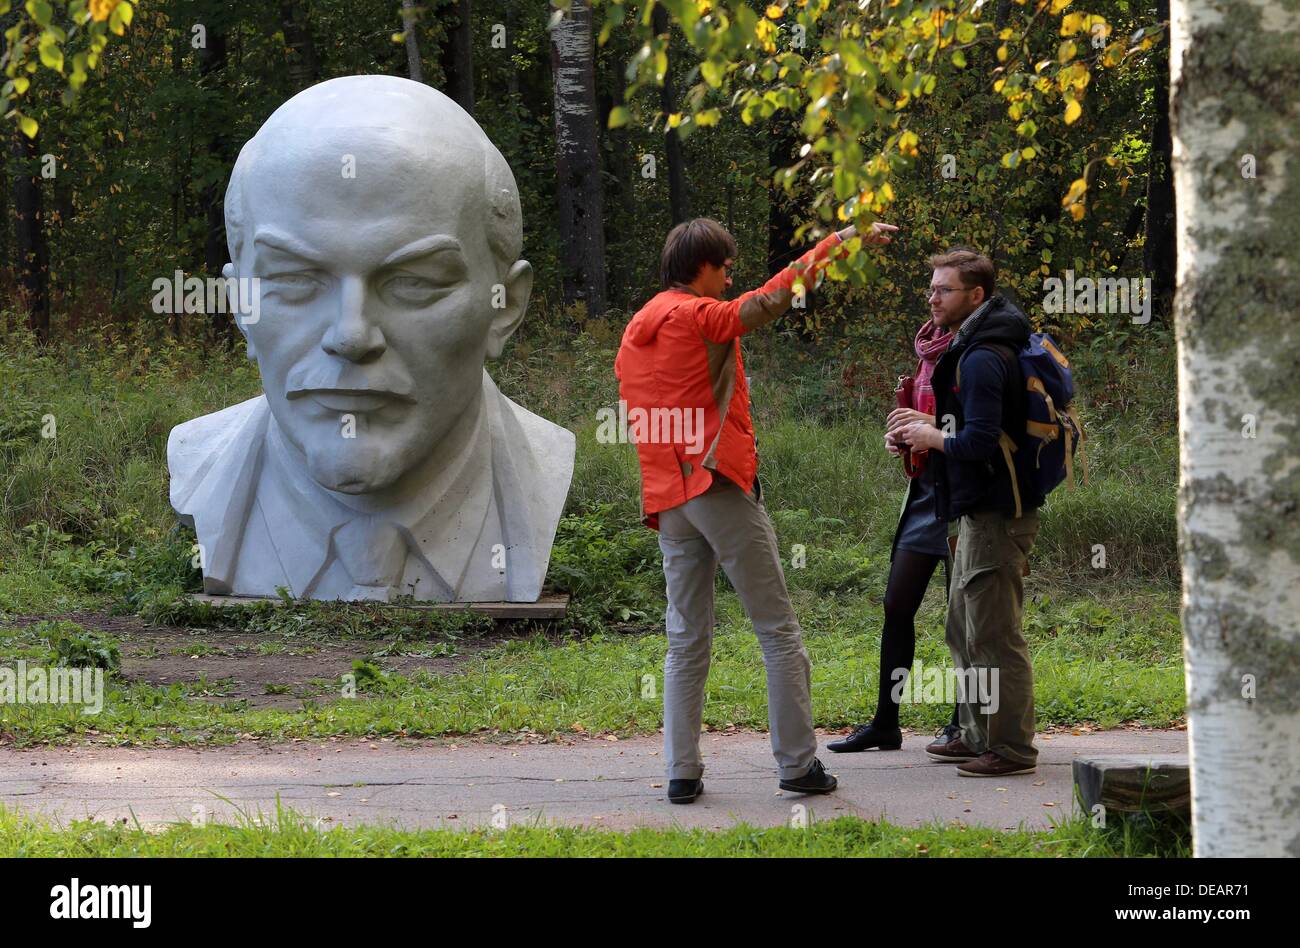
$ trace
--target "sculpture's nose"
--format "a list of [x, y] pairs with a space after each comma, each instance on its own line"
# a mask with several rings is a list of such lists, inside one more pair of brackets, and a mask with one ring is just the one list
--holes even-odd
[[367, 318], [365, 313], [366, 293], [364, 281], [354, 278], [348, 278], [343, 281], [339, 311], [336, 318], [329, 327], [321, 343], [322, 349], [329, 354], [360, 363], [368, 362], [378, 358], [386, 349], [386, 340], [379, 326]]

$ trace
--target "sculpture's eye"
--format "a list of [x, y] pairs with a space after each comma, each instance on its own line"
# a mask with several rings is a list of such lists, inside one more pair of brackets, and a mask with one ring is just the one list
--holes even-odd
[[262, 278], [266, 292], [277, 295], [286, 302], [303, 302], [315, 295], [322, 284], [309, 273], [298, 271], [274, 274]]
[[408, 274], [399, 274], [388, 278], [382, 285], [383, 294], [391, 301], [399, 304], [420, 306], [428, 304], [450, 291], [452, 287], [439, 284], [429, 279]]

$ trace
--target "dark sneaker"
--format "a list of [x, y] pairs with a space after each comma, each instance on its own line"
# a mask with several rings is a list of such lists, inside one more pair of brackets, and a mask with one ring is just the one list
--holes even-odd
[[890, 730], [880, 729], [872, 722], [859, 727], [848, 736], [828, 744], [827, 749], [833, 752], [858, 752], [873, 748], [884, 750], [900, 750], [902, 745], [901, 730], [897, 728]]
[[972, 761], [981, 756], [964, 744], [961, 736], [937, 739], [926, 747], [927, 756], [932, 760], [942, 762], [957, 762]]
[[952, 740], [961, 736], [961, 729], [959, 725], [949, 724], [943, 727], [941, 731], [937, 734], [933, 743], [938, 744], [945, 744]]
[[1036, 772], [1036, 764], [1021, 764], [1002, 757], [990, 751], [973, 760], [969, 761], [958, 766], [957, 771], [961, 776], [974, 777], [1000, 777], [1016, 775], [1031, 774]]
[[826, 772], [824, 766], [815, 758], [809, 771], [801, 777], [787, 780], [783, 778], [779, 783], [780, 789], [805, 794], [820, 794], [829, 793], [835, 790], [837, 786], [837, 779], [832, 775]]
[[691, 804], [703, 791], [703, 782], [699, 779], [674, 779], [669, 781], [668, 794], [669, 802], [675, 804]]

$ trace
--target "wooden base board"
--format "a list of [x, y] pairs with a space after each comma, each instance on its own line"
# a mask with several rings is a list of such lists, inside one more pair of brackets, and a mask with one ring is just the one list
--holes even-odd
[[[386, 608], [452, 612], [470, 611], [501, 619], [550, 619], [561, 618], [566, 614], [570, 596], [566, 594], [547, 594], [535, 602], [465, 602], [447, 603], [420, 601], [405, 603], [376, 603]], [[220, 596], [196, 593], [189, 597], [192, 601], [208, 603], [216, 607], [226, 607], [248, 605], [261, 602], [280, 603], [284, 601], [276, 597]]]

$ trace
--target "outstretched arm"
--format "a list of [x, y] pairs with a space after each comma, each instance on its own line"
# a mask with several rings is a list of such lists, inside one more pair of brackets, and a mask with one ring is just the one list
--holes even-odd
[[[853, 225], [825, 238], [815, 247], [775, 275], [759, 289], [750, 291], [731, 301], [710, 301], [696, 310], [696, 316], [705, 337], [714, 342], [725, 342], [774, 321], [789, 309], [794, 298], [793, 284], [802, 276], [806, 287], [810, 285], [816, 274], [845, 253], [835, 250], [842, 243], [857, 234]], [[892, 242], [890, 234], [898, 229], [895, 225], [877, 222], [863, 239], [865, 243], [883, 245]]]

